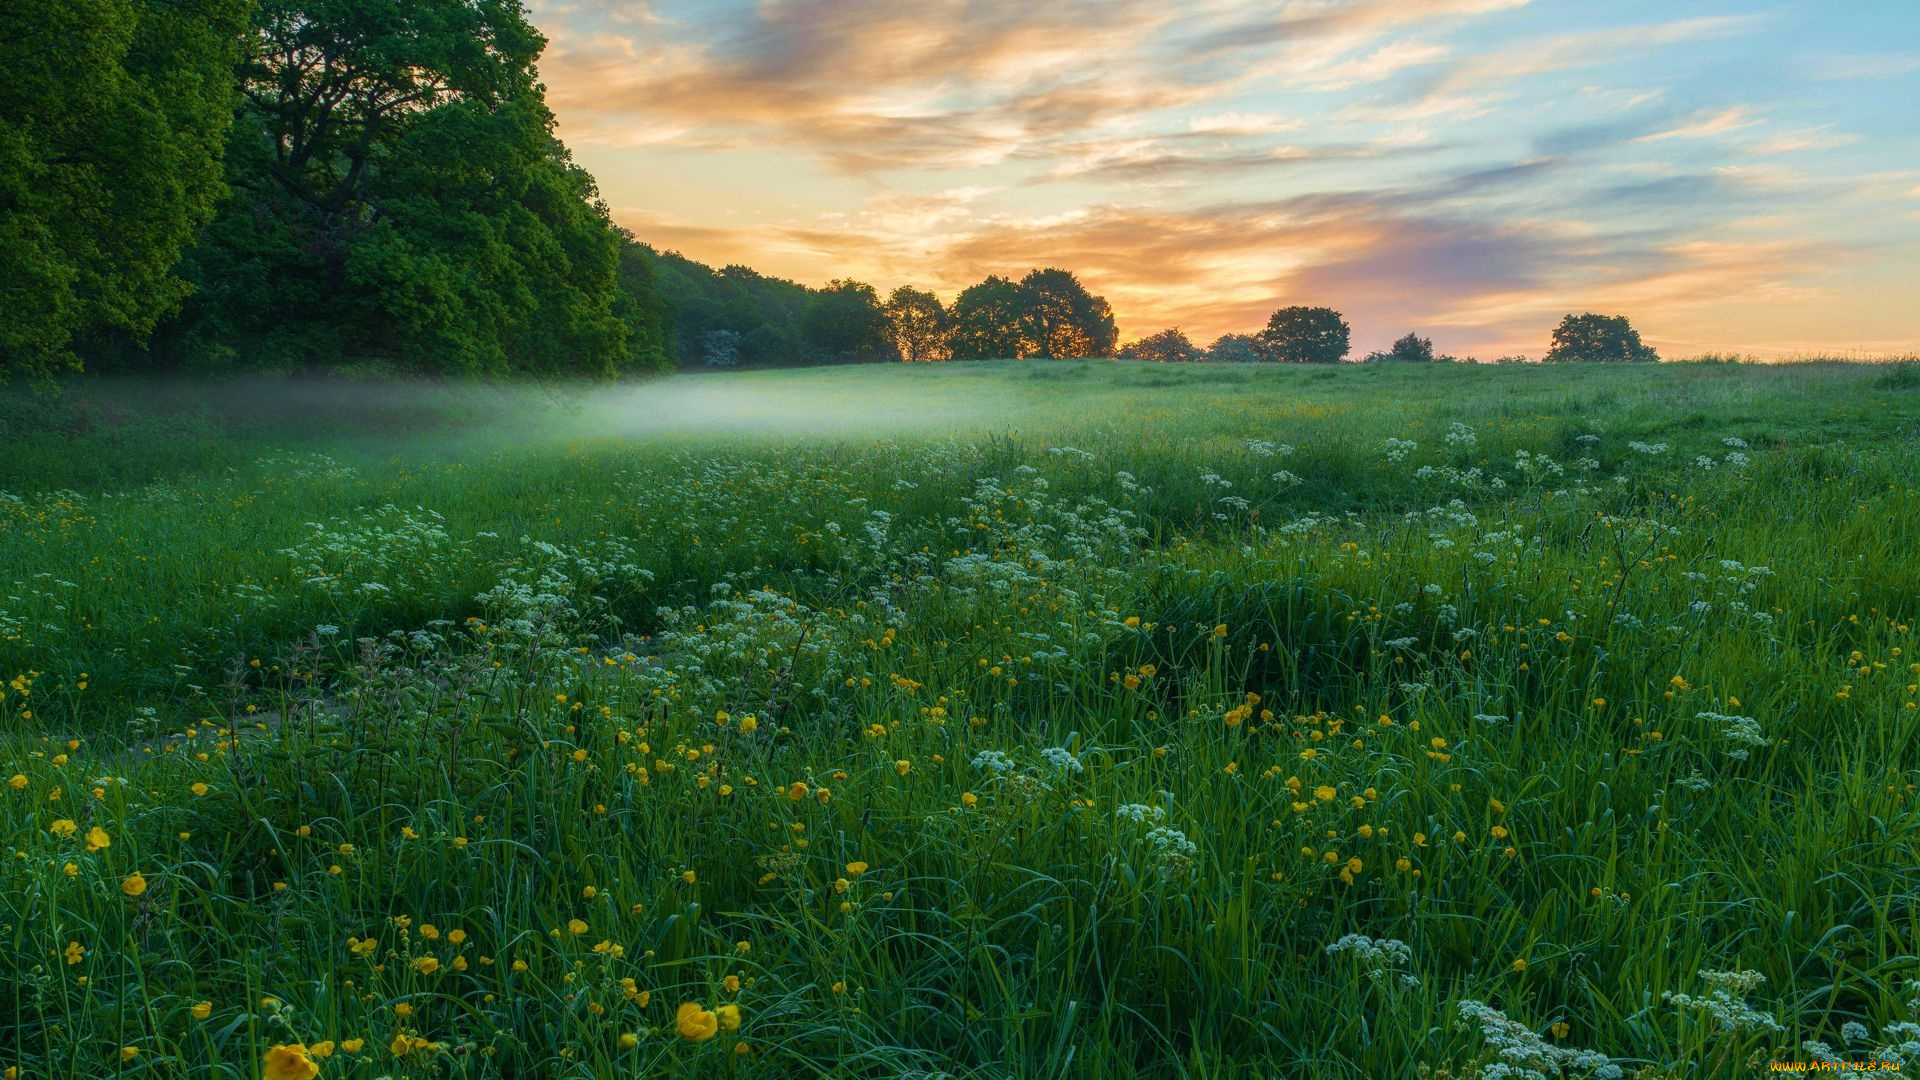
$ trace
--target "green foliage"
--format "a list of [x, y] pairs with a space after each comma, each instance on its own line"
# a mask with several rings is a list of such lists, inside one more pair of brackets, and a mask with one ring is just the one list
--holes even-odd
[[611, 225], [591, 180], [558, 143], [532, 67], [544, 43], [511, 0], [267, 0], [260, 4], [240, 74], [244, 103], [235, 121], [226, 164], [235, 195], [182, 266], [199, 290], [165, 343], [170, 353], [193, 365], [242, 364], [286, 369], [357, 360], [422, 372], [498, 375], [516, 371], [583, 373], [602, 377], [663, 360], [661, 314], [643, 292], [644, 275], [623, 264], [622, 238]]
[[1111, 310], [1104, 298], [1089, 293], [1071, 272], [1056, 268], [1032, 270], [1017, 283], [995, 275], [961, 293], [953, 308], [952, 356], [956, 359], [1023, 358], [1034, 357], [1054, 359], [1108, 356], [1116, 345], [1117, 333]]
[[1659, 360], [1656, 351], [1642, 343], [1640, 336], [1625, 316], [1605, 316], [1588, 313], [1580, 315], [1567, 314], [1553, 332], [1551, 349], [1544, 359], [1548, 362], [1652, 362]]
[[894, 289], [883, 306], [893, 347], [903, 361], [912, 362], [948, 360], [951, 355], [950, 335], [952, 331], [952, 316], [935, 294], [908, 286], [901, 286]]
[[211, 216], [225, 191], [219, 164], [232, 106], [232, 67], [249, 0], [8, 0], [0, 12], [0, 180], [0, 374], [42, 375], [78, 365], [75, 342], [107, 338], [142, 339], [190, 288], [170, 271], [195, 230]]
[[1255, 335], [1230, 333], [1221, 335], [1207, 349], [1206, 359], [1216, 362], [1243, 363], [1260, 362], [1264, 357], [1261, 342]]
[[1324, 307], [1290, 306], [1274, 311], [1266, 327], [1257, 335], [1268, 360], [1284, 363], [1338, 363], [1347, 356], [1350, 346], [1350, 328], [1338, 311]]
[[[735, 360], [757, 365], [795, 364], [806, 357], [799, 324], [811, 293], [805, 286], [783, 279], [767, 277], [743, 265], [729, 265], [717, 271], [675, 252], [662, 253], [642, 244], [638, 249], [656, 270], [660, 296], [671, 314], [674, 358], [683, 365], [710, 364], [714, 357], [708, 354], [715, 342], [731, 341]], [[719, 331], [732, 337], [713, 337]]]
[[951, 354], [954, 360], [1011, 359], [1029, 355], [1029, 350], [1021, 325], [1023, 302], [1020, 287], [1009, 278], [990, 276], [983, 281], [962, 291], [951, 308], [954, 325], [951, 343]]
[[1110, 356], [1117, 340], [1117, 331], [1110, 307], [1104, 298], [1091, 294], [1070, 271], [1057, 268], [1031, 270], [1020, 282], [1021, 311], [1020, 322], [1022, 336], [1030, 355], [1048, 359]]
[[1161, 363], [1174, 363], [1191, 362], [1203, 359], [1204, 355], [1178, 327], [1163, 330], [1121, 347], [1115, 354], [1116, 358]]
[[810, 295], [801, 319], [802, 338], [813, 355], [828, 361], [899, 359], [891, 339], [892, 326], [872, 285], [850, 280], [835, 280]]

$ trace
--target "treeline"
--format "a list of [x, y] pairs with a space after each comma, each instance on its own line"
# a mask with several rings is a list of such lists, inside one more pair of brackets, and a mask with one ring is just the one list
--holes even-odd
[[295, 368], [362, 364], [427, 373], [571, 372], [603, 376], [669, 365], [673, 351], [652, 265], [612, 224], [591, 180], [558, 140], [533, 66], [545, 43], [513, 0], [8, 0], [0, 15], [0, 251], [0, 371], [40, 375], [71, 368]]
[[717, 271], [677, 254], [635, 245], [652, 266], [669, 325], [674, 357], [683, 365], [715, 367], [906, 360], [910, 362], [1002, 358], [1071, 358], [1111, 356], [1118, 334], [1108, 302], [1088, 291], [1071, 272], [1059, 268], [1035, 269], [1019, 279], [993, 276], [961, 292], [950, 307], [930, 292], [903, 285], [883, 300], [871, 285], [839, 279], [818, 290], [732, 264]]
[[[1289, 306], [1273, 312], [1266, 327], [1254, 334], [1225, 334], [1203, 349], [1178, 328], [1169, 328], [1121, 346], [1115, 354], [1119, 358], [1154, 362], [1341, 363], [1351, 355], [1350, 328], [1338, 311], [1324, 307]], [[1658, 352], [1646, 345], [1626, 317], [1589, 314], [1567, 314], [1553, 332], [1551, 346], [1543, 362], [1657, 362]], [[1389, 350], [1368, 352], [1360, 362], [1479, 363], [1475, 358], [1436, 354], [1431, 340], [1410, 332], [1394, 342]], [[1526, 356], [1501, 356], [1494, 363], [1529, 362]]]

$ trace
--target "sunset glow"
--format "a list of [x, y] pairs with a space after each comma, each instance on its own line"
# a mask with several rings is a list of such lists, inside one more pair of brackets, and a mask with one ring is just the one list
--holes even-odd
[[1626, 312], [1663, 354], [1900, 353], [1920, 347], [1912, 288], [1920, 266], [1920, 7], [1904, 0], [1779, 4], [1446, 0], [969, 3], [941, 0], [905, 5], [866, 0], [535, 0], [530, 16], [552, 42], [540, 68], [564, 139], [598, 180], [617, 221], [657, 247], [815, 284], [842, 277], [933, 288], [946, 298], [988, 274], [1062, 265], [1111, 300], [1124, 339], [1178, 324], [1197, 340], [1258, 328], [1279, 303], [1328, 304], [1347, 313], [1359, 353], [1415, 329], [1450, 353], [1540, 355], [1553, 322], [1569, 310]]

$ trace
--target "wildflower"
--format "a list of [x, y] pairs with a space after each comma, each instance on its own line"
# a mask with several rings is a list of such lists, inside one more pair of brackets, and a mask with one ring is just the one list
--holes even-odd
[[340, 1045], [343, 1051], [350, 1054], [358, 1053], [365, 1046], [365, 1040], [356, 1038], [342, 1041]]
[[632, 1033], [622, 1033], [619, 1038], [618, 1043], [620, 1048], [624, 1050], [630, 1050], [636, 1048], [639, 1040], [636, 1035]]
[[908, 760], [903, 759], [894, 761], [894, 770], [899, 776], [904, 777], [908, 774], [912, 767], [912, 763]]
[[127, 1045], [121, 1048], [119, 1054], [121, 1062], [132, 1062], [137, 1058], [140, 1052], [136, 1046]]
[[1525, 958], [1517, 958], [1511, 963], [1512, 970], [1516, 973], [1524, 973], [1527, 965]]
[[741, 981], [738, 975], [727, 975], [723, 981], [723, 987], [727, 993], [737, 993], [741, 986]]
[[262, 1080], [311, 1080], [318, 1075], [319, 1067], [311, 1058], [308, 1048], [303, 1044], [277, 1044], [267, 1051], [262, 1063]]
[[64, 838], [72, 837], [77, 831], [77, 823], [69, 819], [57, 819], [49, 827], [49, 832]]
[[858, 876], [866, 872], [869, 867], [867, 863], [860, 861], [857, 861], [846, 864], [846, 872], [852, 876]]
[[969, 791], [962, 794], [960, 801], [963, 807], [971, 808], [976, 805], [978, 801], [978, 796], [974, 793]]
[[588, 928], [588, 924], [584, 921], [577, 918], [568, 920], [567, 929], [570, 934], [574, 936], [578, 936], [587, 932]]
[[80, 963], [84, 957], [86, 950], [78, 941], [70, 941], [63, 951], [63, 955], [67, 964], [71, 966]]
[[790, 800], [796, 802], [804, 800], [810, 792], [808, 785], [797, 781], [788, 786], [787, 795]]
[[123, 880], [121, 887], [123, 893], [129, 897], [137, 897], [143, 894], [148, 888], [148, 882], [138, 871]]
[[697, 1003], [687, 1002], [679, 1006], [676, 1015], [676, 1030], [680, 1036], [692, 1041], [704, 1041], [713, 1037], [719, 1029], [719, 1018], [716, 1013], [705, 1009]]
[[190, 1013], [195, 1020], [205, 1020], [211, 1015], [213, 1008], [211, 1001], [202, 1001], [191, 1006]]
[[739, 1006], [730, 1003], [717, 1006], [714, 1012], [721, 1029], [731, 1031], [739, 1028], [741, 1021], [741, 1011]]
[[9, 786], [16, 790], [24, 789], [28, 784], [28, 778], [23, 774], [15, 774], [9, 780]]
[[211, 788], [205, 782], [196, 782], [188, 789], [196, 796], [205, 796]]
[[429, 956], [414, 959], [412, 966], [413, 970], [421, 974], [430, 975], [436, 972], [440, 966], [439, 959]]

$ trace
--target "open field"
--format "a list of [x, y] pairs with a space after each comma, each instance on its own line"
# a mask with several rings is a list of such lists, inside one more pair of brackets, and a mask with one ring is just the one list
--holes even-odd
[[835, 368], [693, 377], [612, 390], [509, 391], [84, 384], [53, 400], [10, 394], [0, 410], [0, 1048], [17, 1077], [258, 1075], [270, 1046], [297, 1043], [330, 1076], [1394, 1077], [1428, 1065], [1456, 1076], [1746, 1076], [1770, 1059], [1920, 1060], [1920, 645], [1920, 376], [1911, 365], [1737, 365], [1275, 368], [1030, 362]]

